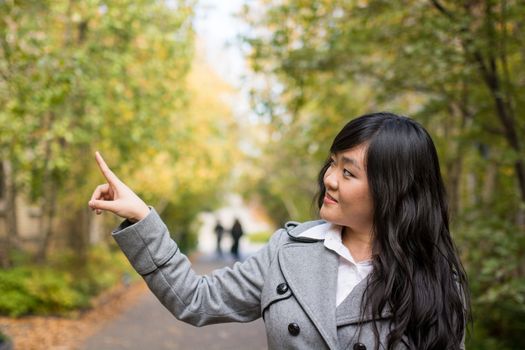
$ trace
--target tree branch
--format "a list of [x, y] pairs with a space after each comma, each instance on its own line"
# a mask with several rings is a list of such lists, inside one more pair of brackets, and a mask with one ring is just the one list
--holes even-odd
[[430, 0], [430, 1], [435, 8], [440, 12], [446, 16], [451, 19], [454, 19], [455, 17], [453, 13], [447, 9], [437, 0]]

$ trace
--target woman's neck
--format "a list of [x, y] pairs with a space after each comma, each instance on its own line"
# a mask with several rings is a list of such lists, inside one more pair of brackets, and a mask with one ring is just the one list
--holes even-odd
[[355, 261], [359, 262], [371, 259], [372, 253], [372, 247], [371, 242], [372, 236], [371, 231], [357, 232], [348, 227], [344, 227], [342, 231], [342, 242], [349, 251]]

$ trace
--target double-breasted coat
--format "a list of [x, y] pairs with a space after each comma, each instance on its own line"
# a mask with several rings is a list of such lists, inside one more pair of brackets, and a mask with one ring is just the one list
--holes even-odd
[[[113, 236], [135, 269], [145, 280], [151, 290], [168, 310], [178, 319], [197, 326], [225, 322], [247, 322], [264, 317], [269, 349], [349, 349], [356, 350], [375, 349], [375, 339], [372, 326], [372, 316], [360, 317], [361, 303], [367, 280], [360, 282], [340, 305], [336, 307], [337, 274], [339, 259], [338, 255], [325, 247], [323, 241], [298, 236], [301, 232], [325, 222], [320, 220], [303, 223], [289, 223], [273, 234], [268, 244], [257, 253], [241, 263], [217, 270], [206, 276], [198, 276], [192, 269], [189, 261], [170, 237], [168, 230], [153, 207], [148, 216], [139, 222], [132, 224], [126, 220], [113, 232]], [[380, 335], [380, 349], [384, 346], [390, 322], [391, 313], [387, 309], [376, 322]], [[408, 349], [402, 343], [398, 349]]]

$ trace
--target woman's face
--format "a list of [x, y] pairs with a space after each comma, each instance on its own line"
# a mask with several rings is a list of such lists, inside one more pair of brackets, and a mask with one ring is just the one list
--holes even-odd
[[364, 161], [366, 150], [366, 145], [362, 145], [331, 155], [332, 161], [324, 176], [325, 194], [320, 212], [321, 218], [335, 224], [347, 227], [356, 232], [371, 232], [373, 217], [373, 205], [369, 189]]

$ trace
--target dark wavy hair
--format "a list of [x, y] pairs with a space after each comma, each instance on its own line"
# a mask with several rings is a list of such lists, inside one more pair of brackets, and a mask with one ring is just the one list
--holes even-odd
[[[390, 113], [373, 113], [351, 120], [336, 136], [330, 149], [331, 155], [361, 145], [367, 145], [365, 164], [370, 191], [373, 202], [373, 238], [372, 242], [373, 268], [362, 305], [362, 313], [368, 310], [378, 319], [385, 307], [392, 310], [392, 322], [388, 339], [388, 349], [392, 349], [407, 338], [410, 349], [459, 349], [470, 315], [470, 301], [466, 274], [450, 234], [447, 201], [436, 149], [427, 131], [414, 120]], [[326, 189], [323, 180], [330, 163], [328, 157], [318, 176], [319, 189], [317, 203], [320, 210]], [[375, 337], [379, 339], [378, 327], [374, 324]]]

